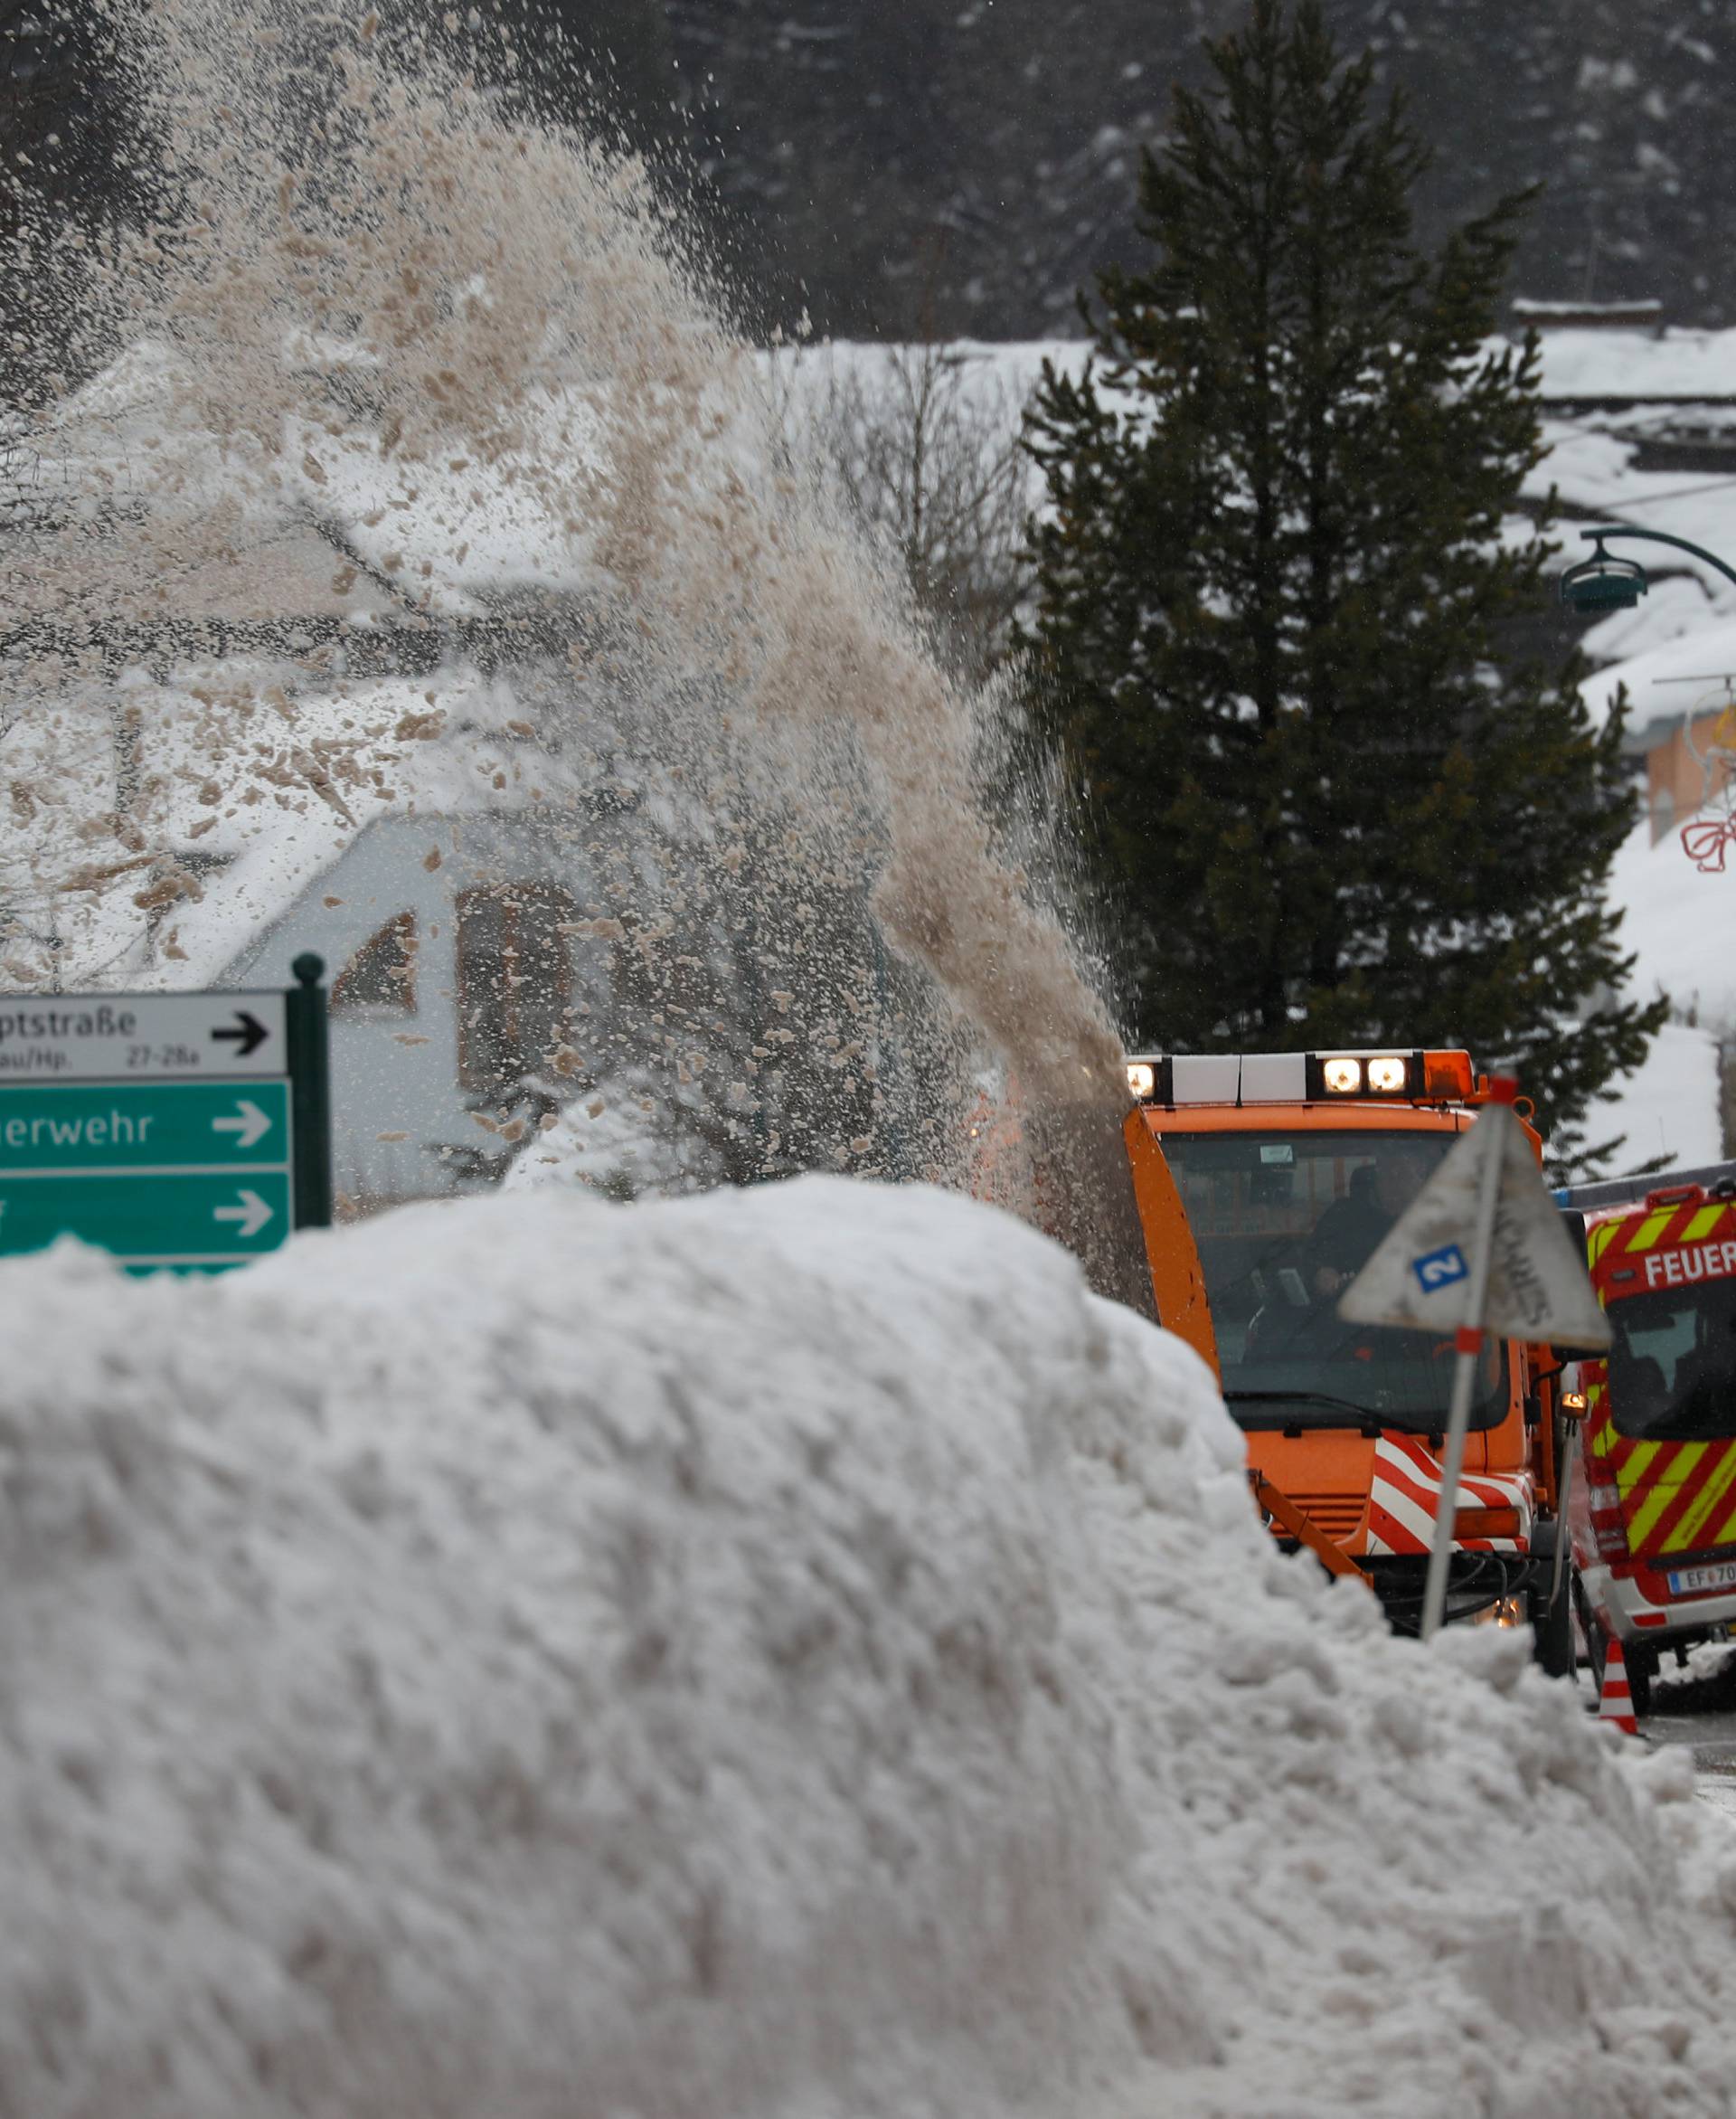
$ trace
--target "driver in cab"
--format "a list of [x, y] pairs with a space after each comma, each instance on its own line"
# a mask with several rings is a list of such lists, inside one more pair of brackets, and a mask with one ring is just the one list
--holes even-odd
[[1422, 1188], [1439, 1157], [1419, 1143], [1383, 1143], [1373, 1159], [1352, 1171], [1345, 1195], [1330, 1205], [1320, 1216], [1307, 1243], [1307, 1283], [1313, 1301], [1331, 1303], [1355, 1277], [1384, 1236]]

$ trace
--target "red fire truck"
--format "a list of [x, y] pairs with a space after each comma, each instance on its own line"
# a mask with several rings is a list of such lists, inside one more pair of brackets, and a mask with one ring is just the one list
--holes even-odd
[[1586, 1217], [1589, 1270], [1614, 1334], [1608, 1356], [1580, 1367], [1586, 1409], [1581, 1433], [1582, 1471], [1568, 1510], [1577, 1568], [1578, 1614], [1596, 1668], [1611, 1636], [1621, 1640], [1637, 1714], [1646, 1714], [1661, 1651], [1722, 1634], [1736, 1622], [1736, 1162], [1674, 1177], [1580, 1187], [1559, 1197]]

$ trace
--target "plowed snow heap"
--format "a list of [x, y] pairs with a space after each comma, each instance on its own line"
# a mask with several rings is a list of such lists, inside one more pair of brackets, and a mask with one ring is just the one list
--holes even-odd
[[211, 1282], [129, 1282], [71, 1247], [0, 1271], [0, 2112], [9, 2119], [269, 2119], [293, 2114], [586, 2119], [1374, 2113], [1709, 2114], [1727, 2109], [1736, 1840], [1694, 1801], [1681, 1754], [1637, 1766], [1608, 1752], [1573, 1695], [1498, 1636], [1415, 1646], [1387, 1638], [1372, 1598], [1271, 1550], [1243, 1491], [1241, 1442], [1182, 1346], [1090, 1296], [1066, 1254], [997, 1214], [942, 1196], [807, 1178], [787, 1187], [631, 1208], [561, 1192], [409, 1210]]

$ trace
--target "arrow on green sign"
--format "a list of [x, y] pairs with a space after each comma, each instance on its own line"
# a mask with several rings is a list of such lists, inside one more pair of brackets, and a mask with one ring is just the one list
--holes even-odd
[[218, 1221], [235, 1224], [239, 1238], [245, 1241], [256, 1235], [273, 1217], [273, 1209], [252, 1190], [244, 1188], [241, 1191], [237, 1204], [213, 1208], [213, 1218]]
[[244, 1098], [240, 1101], [235, 1114], [213, 1118], [210, 1122], [213, 1130], [220, 1133], [233, 1133], [236, 1137], [235, 1145], [243, 1151], [256, 1145], [271, 1127], [273, 1121], [251, 1101]]

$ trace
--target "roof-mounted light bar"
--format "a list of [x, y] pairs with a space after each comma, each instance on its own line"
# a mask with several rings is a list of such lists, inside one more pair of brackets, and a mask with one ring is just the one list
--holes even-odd
[[1432, 1102], [1466, 1102], [1475, 1100], [1478, 1087], [1468, 1053], [1461, 1050], [1354, 1051], [1239, 1055], [1130, 1055], [1127, 1062], [1127, 1090], [1136, 1102], [1173, 1107], [1192, 1104], [1248, 1104], [1354, 1101]]

